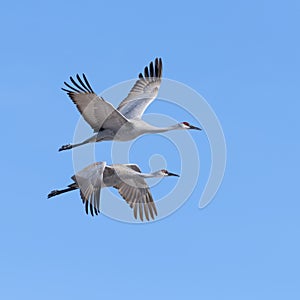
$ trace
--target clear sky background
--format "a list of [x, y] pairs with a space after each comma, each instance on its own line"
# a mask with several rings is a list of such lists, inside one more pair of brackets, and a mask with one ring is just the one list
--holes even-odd
[[[300, 14], [300, 1], [264, 1], [184, 1], [180, 3], [157, 1], [47, 1], [7, 1], [1, 5], [0, 16], [1, 39], [0, 74], [2, 112], [0, 122], [2, 145], [1, 149], [0, 272], [0, 299], [186, 299], [300, 299], [299, 231], [300, 227], [299, 176], [300, 44], [299, 40]], [[72, 103], [60, 89], [69, 76], [83, 72], [87, 74], [96, 91], [100, 92], [118, 82], [136, 77], [146, 64], [158, 55], [164, 59], [164, 76], [187, 84], [204, 96], [219, 117], [226, 138], [228, 157], [226, 173], [221, 187], [212, 203], [203, 210], [198, 209], [198, 201], [207, 177], [209, 152], [205, 133], [191, 133], [199, 148], [204, 170], [192, 195], [182, 207], [169, 217], [149, 224], [140, 225], [118, 222], [103, 215], [93, 218], [85, 215], [78, 193], [74, 192], [49, 200], [45, 199], [49, 191], [69, 184], [73, 170], [70, 152], [58, 153], [57, 148], [71, 141], [79, 115]], [[147, 157], [137, 156], [135, 160], [148, 172], [148, 156], [159, 151], [159, 142], [149, 144], [146, 137], [139, 140], [137, 145]], [[177, 183], [169, 177], [151, 190], [156, 199]], [[181, 172], [175, 156], [166, 154], [170, 171]], [[169, 114], [179, 121], [192, 121], [187, 114], [168, 110]], [[150, 106], [148, 112], [167, 112], [164, 104], [158, 101]], [[111, 146], [111, 142], [96, 145], [106, 156]], [[168, 142], [162, 148], [168, 150]]]

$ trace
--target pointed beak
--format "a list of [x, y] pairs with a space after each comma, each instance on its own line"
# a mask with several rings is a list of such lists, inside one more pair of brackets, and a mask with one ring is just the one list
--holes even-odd
[[179, 175], [172, 173], [170, 173], [169, 171], [168, 176], [172, 176], [181, 177]]
[[189, 129], [202, 130], [201, 128], [194, 126], [190, 125], [190, 128]]

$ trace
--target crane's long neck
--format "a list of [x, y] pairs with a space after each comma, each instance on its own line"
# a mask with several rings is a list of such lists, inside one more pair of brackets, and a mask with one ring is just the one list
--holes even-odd
[[140, 176], [144, 178], [151, 178], [162, 177], [159, 171], [155, 171], [157, 172], [147, 173], [139, 173], [139, 177]]
[[180, 124], [176, 124], [166, 127], [159, 127], [153, 126], [149, 124], [147, 124], [147, 127], [145, 129], [145, 133], [159, 133], [175, 130], [181, 129], [182, 128], [178, 125]]

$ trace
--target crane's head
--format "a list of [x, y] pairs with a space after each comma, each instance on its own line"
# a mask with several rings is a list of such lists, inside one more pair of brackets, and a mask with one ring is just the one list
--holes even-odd
[[170, 172], [165, 169], [161, 169], [163, 170], [158, 171], [160, 175], [160, 176], [165, 177], [170, 176], [174, 176], [181, 177], [178, 175]]
[[203, 130], [200, 128], [192, 125], [187, 122], [181, 122], [183, 123], [179, 123], [179, 126], [183, 129], [188, 129]]

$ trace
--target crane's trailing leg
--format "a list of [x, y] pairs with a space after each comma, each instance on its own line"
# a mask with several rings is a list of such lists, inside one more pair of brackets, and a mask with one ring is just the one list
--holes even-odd
[[78, 188], [75, 184], [71, 184], [68, 188], [60, 190], [55, 190], [51, 191], [48, 195], [48, 199], [49, 198], [56, 196], [60, 194], [74, 190]]
[[67, 150], [83, 145], [88, 143], [95, 142], [94, 140], [89, 140], [91, 139], [87, 140], [77, 144], [70, 144], [64, 145], [57, 151], [62, 151]]
[[66, 144], [68, 145], [64, 145], [60, 147], [58, 151], [62, 151], [71, 149], [74, 147], [70, 144]]
[[58, 151], [62, 151], [71, 149], [88, 143], [93, 143], [97, 141], [98, 141], [97, 138], [97, 134], [96, 134], [91, 137], [87, 139], [80, 143], [74, 144], [69, 144], [61, 146]]
[[91, 142], [95, 142], [93, 141], [91, 141], [90, 139], [88, 140], [87, 140], [83, 142], [76, 144], [70, 144], [64, 145], [58, 150], [61, 151], [67, 150], [83, 145]]

